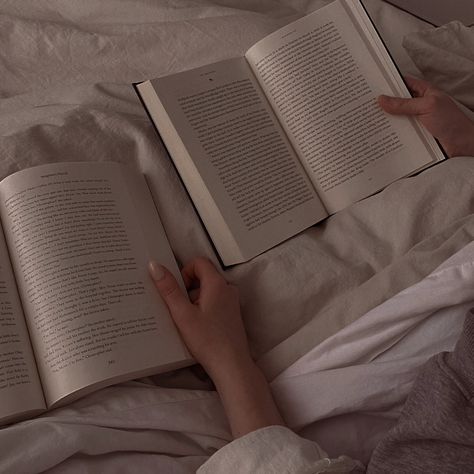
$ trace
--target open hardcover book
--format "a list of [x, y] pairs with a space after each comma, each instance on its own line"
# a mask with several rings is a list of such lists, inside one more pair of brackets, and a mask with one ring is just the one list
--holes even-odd
[[3, 230], [0, 241], [0, 422], [5, 423], [37, 414], [107, 385], [188, 365], [193, 362], [147, 272], [147, 264], [152, 258], [166, 265], [181, 282], [180, 275], [144, 177], [121, 165], [113, 163], [62, 163], [41, 166], [18, 172], [0, 181], [0, 213]]
[[380, 94], [410, 97], [409, 92], [359, 0], [337, 0], [264, 38], [248, 50], [244, 57], [233, 59], [137, 84], [137, 91], [165, 144], [212, 240], [224, 264], [229, 265], [248, 260], [349, 205], [380, 190], [395, 180], [419, 171], [443, 159], [444, 155], [435, 140], [413, 119], [386, 116], [375, 101]]

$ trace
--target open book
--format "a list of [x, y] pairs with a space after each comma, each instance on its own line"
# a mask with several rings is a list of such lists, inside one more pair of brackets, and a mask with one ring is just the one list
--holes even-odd
[[248, 260], [349, 205], [380, 190], [395, 180], [419, 171], [443, 159], [444, 155], [435, 140], [413, 119], [386, 116], [375, 100], [381, 94], [410, 97], [409, 92], [364, 9], [358, 0], [337, 0], [264, 38], [248, 50], [243, 58], [232, 59], [138, 84], [137, 90], [168, 150], [183, 181], [224, 264], [229, 265]]
[[0, 241], [0, 421], [4, 423], [34, 415], [107, 385], [188, 365], [193, 362], [147, 272], [147, 264], [152, 258], [166, 265], [181, 282], [180, 275], [144, 177], [119, 164], [111, 163], [62, 163], [41, 166], [18, 172], [0, 181], [0, 213], [3, 230]]

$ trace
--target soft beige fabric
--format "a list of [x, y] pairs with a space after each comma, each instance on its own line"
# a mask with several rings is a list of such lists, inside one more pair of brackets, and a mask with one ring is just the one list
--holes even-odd
[[474, 27], [466, 27], [460, 22], [452, 22], [439, 28], [411, 34], [405, 37], [403, 41], [403, 46], [425, 78], [432, 82], [453, 96], [469, 108], [474, 110]]
[[[430, 276], [387, 301], [330, 338], [286, 371], [271, 384], [273, 394], [289, 426], [308, 438], [320, 444], [331, 457], [336, 458], [343, 453], [367, 463], [374, 446], [398, 415], [397, 410], [407, 394], [420, 366], [433, 354], [441, 350], [452, 350], [460, 332], [467, 304], [471, 307], [474, 296], [474, 243], [471, 243], [447, 261]], [[41, 417], [0, 430], [0, 472], [31, 472], [75, 473], [79, 470], [104, 473], [127, 472], [164, 472], [172, 474], [193, 472], [213, 454], [219, 461], [221, 452], [232, 456], [234, 444], [219, 452], [232, 438], [218, 395], [210, 391], [166, 389], [151, 385], [128, 383], [99, 391], [66, 407], [55, 410]], [[311, 460], [319, 463], [319, 450], [308, 441], [303, 441], [292, 434], [292, 447], [300, 443], [311, 448], [296, 451], [301, 454], [312, 453]], [[241, 455], [244, 447], [237, 443]], [[263, 456], [264, 460], [271, 462], [271, 457]]]
[[[273, 307], [274, 324], [293, 328], [284, 340], [260, 357], [259, 362], [269, 376], [274, 377], [289, 363], [294, 361], [320, 342], [369, 310], [426, 275], [448, 257], [473, 239], [474, 227], [472, 188], [474, 177], [474, 160], [470, 158], [455, 158], [436, 166], [415, 177], [405, 179], [393, 184], [380, 193], [348, 208], [292, 240], [268, 253], [271, 259], [265, 263], [267, 273], [273, 275], [272, 285], [274, 290], [272, 302], [265, 302]], [[248, 289], [243, 278], [244, 305]], [[260, 263], [257, 259], [249, 271], [254, 271]], [[286, 291], [292, 292], [293, 298], [286, 299]], [[289, 316], [299, 318], [288, 322]], [[253, 291], [257, 300], [258, 287]], [[272, 331], [270, 320], [267, 330]]]
[[[243, 54], [249, 46], [268, 33], [327, 2], [323, 0], [169, 0], [165, 2], [142, 0], [113, 0], [75, 2], [26, 0], [20, 2], [0, 1], [0, 177], [22, 168], [53, 161], [120, 161], [146, 174], [174, 251], [181, 263], [199, 254], [213, 255], [207, 236], [130, 83]], [[473, 193], [474, 159], [462, 158], [445, 162], [416, 177], [405, 179], [301, 234], [248, 263], [226, 271], [225, 276], [240, 287], [243, 313], [252, 349], [271, 380], [315, 346], [330, 337], [380, 303], [420, 279], [474, 238]], [[1, 458], [7, 472], [32, 472], [48, 468], [60, 472], [73, 472], [93, 464], [97, 472], [116, 472], [125, 466], [145, 472], [192, 472], [204, 459], [231, 439], [215, 393], [148, 388], [139, 420], [132, 404], [143, 401], [131, 385], [109, 388], [71, 406], [74, 417], [67, 410], [2, 430]], [[367, 6], [403, 72], [417, 72], [415, 65], [401, 47], [401, 36], [421, 28], [432, 29], [379, 0], [367, 0]], [[195, 389], [201, 382], [190, 370], [156, 379], [157, 383]], [[192, 419], [193, 410], [181, 410], [188, 397], [204, 400]], [[434, 68], [445, 51], [440, 49], [429, 57]]]
[[[131, 3], [110, 0], [97, 4], [28, 1], [1, 4], [0, 29], [2, 80], [0, 84], [0, 129], [2, 157], [0, 177], [21, 168], [52, 161], [115, 160], [123, 162], [146, 173], [175, 254], [181, 262], [202, 254], [214, 257], [206, 234], [130, 83], [241, 54], [259, 38], [297, 17], [322, 5], [328, 1], [242, 2], [224, 1], [151, 3], [138, 0]], [[308, 350], [399, 290], [420, 279], [466, 242], [465, 233], [452, 236], [465, 225], [459, 220], [470, 215], [466, 178], [471, 172], [471, 163], [447, 163], [419, 178], [416, 185], [409, 179], [393, 185], [383, 193], [366, 200], [314, 227], [248, 263], [226, 271], [225, 276], [240, 287], [243, 314], [254, 354], [269, 378], [273, 378]], [[397, 60], [408, 67], [408, 56], [402, 51], [400, 34], [420, 27], [420, 22], [377, 0], [369, 0], [367, 5]], [[430, 249], [431, 253], [417, 250], [417, 246]]]

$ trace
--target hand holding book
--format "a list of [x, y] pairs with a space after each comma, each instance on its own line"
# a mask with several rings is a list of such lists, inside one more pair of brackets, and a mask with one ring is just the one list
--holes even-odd
[[379, 97], [379, 103], [386, 112], [395, 115], [415, 116], [419, 121], [434, 137], [438, 139], [444, 149], [450, 157], [463, 155], [474, 156], [474, 122], [467, 117], [447, 94], [433, 86], [429, 82], [411, 77], [405, 77], [407, 84], [415, 98], [399, 98], [383, 95]]
[[382, 94], [410, 98], [410, 93], [360, 1], [335, 0], [329, 4], [265, 37], [249, 49], [243, 57], [231, 59], [137, 84], [137, 90], [168, 150], [224, 265], [239, 264], [254, 257], [350, 205], [377, 192], [398, 179], [418, 172], [442, 160], [445, 156], [432, 136], [415, 119], [385, 115], [377, 104], [377, 97]]

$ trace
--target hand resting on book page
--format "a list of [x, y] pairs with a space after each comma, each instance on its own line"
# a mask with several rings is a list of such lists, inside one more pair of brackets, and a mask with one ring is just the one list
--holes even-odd
[[186, 345], [194, 357], [204, 368], [212, 378], [224, 406], [234, 437], [239, 437], [263, 427], [284, 424], [273, 400], [267, 383], [261, 371], [252, 360], [240, 311], [239, 297], [237, 288], [227, 283], [209, 260], [201, 257], [192, 260], [182, 270], [183, 280], [188, 290], [190, 299], [184, 294], [173, 276], [167, 269], [155, 262], [151, 262], [149, 266], [150, 273], [161, 296], [167, 305], [173, 319]]
[[246, 336], [240, 313], [239, 298], [237, 288], [227, 283], [210, 261], [204, 258], [196, 258], [183, 267], [182, 272], [183, 279], [189, 294], [189, 298], [182, 292], [172, 275], [168, 272], [166, 268], [153, 262], [150, 265], [150, 271], [159, 292], [168, 307], [175, 322], [186, 344], [193, 355], [212, 377], [219, 370], [222, 364], [239, 362], [246, 363], [250, 355]]
[[[209, 372], [215, 384], [235, 438], [240, 438], [216, 451], [199, 469], [198, 474], [221, 472], [291, 472], [297, 474], [312, 472], [365, 472], [361, 463], [346, 456], [331, 459], [316, 443], [298, 436], [286, 428], [263, 375], [251, 359], [239, 307], [238, 295], [234, 287], [228, 285], [208, 259], [198, 258], [186, 265], [182, 271], [191, 301], [185, 295], [170, 272], [155, 262], [150, 263], [150, 273], [182, 336], [194, 356]], [[465, 332], [453, 353], [442, 353], [430, 359], [421, 372], [398, 423], [380, 442], [367, 472], [393, 472], [396, 466], [402, 466], [401, 472], [411, 472], [410, 467], [417, 466], [419, 472], [467, 472], [465, 468], [472, 465], [474, 445], [469, 439], [469, 400], [473, 396], [466, 387], [473, 386], [469, 376], [472, 372], [469, 358], [472, 354], [473, 322], [471, 317], [465, 327]], [[446, 429], [439, 435], [440, 421]], [[467, 420], [460, 429], [459, 424], [461, 418]], [[433, 410], [432, 406], [438, 406], [440, 410]], [[433, 444], [433, 432], [437, 436]]]
[[406, 76], [407, 85], [415, 97], [410, 99], [391, 97], [383, 95], [379, 97], [379, 104], [387, 113], [398, 115], [407, 115], [416, 117], [429, 132], [439, 141], [449, 157], [458, 156], [474, 156], [474, 122], [466, 116], [449, 96], [426, 81]]

